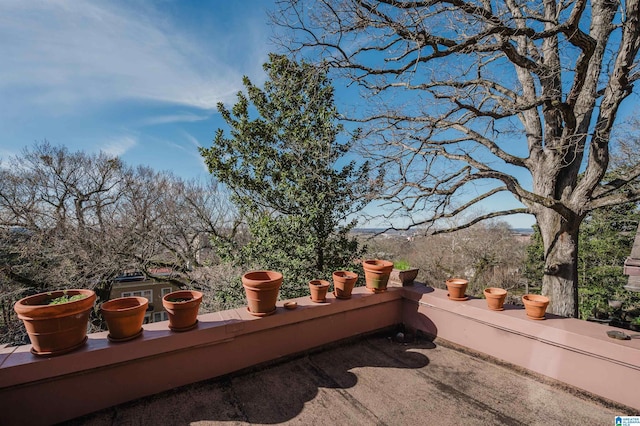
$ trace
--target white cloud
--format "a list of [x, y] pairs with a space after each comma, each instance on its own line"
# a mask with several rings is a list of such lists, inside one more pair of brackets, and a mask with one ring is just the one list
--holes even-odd
[[185, 137], [195, 148], [199, 148], [202, 146], [198, 140], [192, 135], [186, 132], [183, 132], [183, 133]]
[[143, 119], [141, 122], [142, 125], [153, 125], [174, 123], [181, 122], [194, 122], [206, 120], [210, 118], [210, 115], [190, 113], [176, 113], [178, 114], [159, 115]]
[[128, 151], [133, 148], [138, 144], [137, 139], [131, 136], [122, 136], [120, 137], [114, 138], [106, 141], [104, 145], [100, 147], [100, 151], [101, 151], [111, 156], [115, 156], [120, 157]]
[[203, 172], [207, 174], [210, 173], [204, 159], [200, 154], [198, 148], [202, 147], [199, 141], [192, 135], [187, 132], [183, 132], [184, 135], [188, 142], [192, 145], [191, 149], [187, 150], [193, 157], [198, 163], [202, 169]]
[[[155, 101], [213, 110], [217, 102], [229, 100], [240, 87], [242, 74], [249, 74], [248, 70], [234, 69], [228, 62], [230, 55], [237, 53], [223, 43], [234, 39], [220, 29], [212, 28], [209, 34], [188, 33], [183, 23], [173, 22], [170, 15], [163, 15], [155, 9], [152, 2], [127, 2], [119, 6], [112, 2], [95, 2], [68, 0], [47, 1], [41, 0], [17, 1], [3, 0], [0, 4], [0, 55], [3, 59], [0, 69], [0, 96], [11, 101], [13, 106], [27, 111], [31, 108], [47, 109], [52, 114], [88, 107], [87, 105], [126, 99]], [[255, 57], [255, 64], [251, 64], [251, 73], [263, 63], [265, 46], [264, 42], [255, 44], [256, 52], [242, 51], [243, 59]], [[252, 37], [251, 30], [245, 31], [239, 37]]]

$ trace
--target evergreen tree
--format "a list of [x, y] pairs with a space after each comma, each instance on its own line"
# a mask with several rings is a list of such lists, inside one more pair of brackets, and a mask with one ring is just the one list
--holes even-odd
[[357, 223], [349, 218], [369, 202], [365, 196], [369, 188], [369, 164], [365, 163], [358, 167], [354, 161], [347, 162], [345, 158], [358, 132], [349, 141], [341, 141], [338, 137], [344, 130], [334, 103], [334, 91], [324, 72], [309, 64], [293, 62], [284, 56], [271, 54], [269, 62], [263, 66], [269, 77], [261, 90], [246, 77], [242, 80], [247, 91], [237, 93], [237, 102], [230, 111], [220, 102], [217, 109], [231, 129], [229, 138], [222, 129], [218, 129], [211, 147], [200, 150], [211, 173], [231, 190], [234, 201], [246, 218], [252, 238], [246, 245], [228, 252], [236, 263], [242, 263], [245, 267], [273, 269], [283, 272], [285, 279], [280, 293], [286, 298], [307, 294], [306, 281], [316, 278], [330, 279], [333, 269], [350, 268], [352, 260], [362, 253], [356, 240], [347, 234]]
[[628, 303], [638, 302], [638, 298], [622, 287], [627, 284], [628, 278], [623, 272], [624, 261], [631, 251], [640, 218], [640, 214], [635, 203], [614, 206], [592, 212], [585, 220], [579, 234], [580, 253], [578, 265], [579, 269], [579, 303], [580, 315], [583, 319], [593, 315], [593, 307], [606, 308], [609, 299], [623, 300]]
[[[580, 254], [578, 261], [578, 271], [579, 289], [578, 287], [580, 317], [584, 319], [593, 316], [593, 308], [606, 309], [608, 300], [612, 299], [623, 300], [629, 305], [639, 303], [638, 297], [623, 288], [629, 278], [623, 274], [624, 259], [630, 254], [640, 219], [640, 214], [635, 203], [623, 205], [613, 206], [593, 211], [585, 219], [579, 233]], [[540, 233], [536, 225], [527, 253], [527, 258], [524, 269], [524, 275], [535, 286], [542, 280], [543, 251]]]
[[544, 267], [544, 251], [541, 233], [539, 228], [537, 225], [533, 225], [534, 232], [531, 237], [530, 242], [526, 250], [526, 259], [524, 264], [523, 273], [524, 277], [528, 280], [529, 284], [537, 287], [542, 282]]

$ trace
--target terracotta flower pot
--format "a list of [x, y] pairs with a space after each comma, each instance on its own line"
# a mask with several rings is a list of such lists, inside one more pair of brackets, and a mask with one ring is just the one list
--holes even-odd
[[413, 268], [402, 270], [396, 269], [394, 268], [391, 273], [390, 277], [390, 281], [396, 283], [402, 284], [402, 286], [411, 286], [416, 278], [418, 274], [419, 270], [418, 268]]
[[191, 330], [197, 326], [197, 318], [199, 307], [201, 303], [203, 294], [201, 292], [193, 290], [179, 290], [165, 295], [162, 300], [163, 306], [167, 312], [169, 317], [169, 328], [173, 331], [179, 332]]
[[102, 314], [107, 323], [109, 331], [108, 337], [111, 341], [118, 342], [127, 341], [141, 336], [143, 331], [142, 326], [145, 314], [149, 304], [148, 299], [141, 297], [124, 297], [110, 300], [103, 303], [101, 307]]
[[452, 300], [459, 301], [468, 300], [468, 297], [466, 295], [466, 291], [468, 284], [468, 280], [460, 278], [451, 278], [446, 281], [446, 285], [449, 293], [448, 298]]
[[322, 303], [326, 301], [326, 295], [328, 291], [330, 284], [328, 281], [322, 280], [313, 280], [309, 282], [309, 286], [311, 295], [311, 301], [318, 303]]
[[280, 287], [284, 278], [280, 272], [263, 270], [261, 271], [252, 271], [247, 273], [242, 276], [242, 281], [247, 299], [249, 312], [253, 315], [258, 316], [265, 316], [270, 315], [276, 312], [276, 303]]
[[[91, 290], [77, 289], [71, 289], [38, 294], [21, 299], [15, 303], [14, 308], [18, 316], [23, 322], [32, 344], [31, 352], [37, 355], [44, 355], [55, 356], [71, 351], [83, 345], [86, 341], [87, 326], [90, 313], [93, 308], [96, 298], [95, 292]], [[83, 299], [52, 305], [47, 304], [52, 300], [65, 295], [69, 296], [84, 295]]]
[[500, 288], [485, 288], [484, 291], [484, 295], [486, 299], [489, 310], [500, 311], [504, 310], [504, 302], [507, 294], [507, 290]]
[[547, 307], [549, 303], [549, 298], [545, 296], [532, 294], [527, 294], [521, 297], [524, 304], [527, 317], [534, 320], [544, 320]]
[[366, 288], [370, 291], [377, 293], [386, 291], [388, 282], [393, 266], [393, 262], [377, 259], [367, 260], [363, 261], [363, 267], [365, 275]]
[[335, 297], [339, 299], [347, 299], [351, 298], [352, 291], [356, 283], [359, 275], [353, 272], [340, 270], [333, 272], [333, 276], [334, 292]]

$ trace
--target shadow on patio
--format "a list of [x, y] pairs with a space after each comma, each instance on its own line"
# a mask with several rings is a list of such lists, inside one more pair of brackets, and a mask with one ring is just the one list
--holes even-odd
[[392, 339], [396, 331], [375, 335], [273, 364], [247, 370], [217, 379], [204, 381], [107, 409], [72, 421], [73, 425], [149, 424], [184, 424], [218, 422], [261, 424], [291, 423], [308, 424], [428, 424], [456, 423], [483, 424], [604, 424], [612, 421], [620, 411], [569, 393], [564, 389], [470, 355], [421, 338], [405, 344]]

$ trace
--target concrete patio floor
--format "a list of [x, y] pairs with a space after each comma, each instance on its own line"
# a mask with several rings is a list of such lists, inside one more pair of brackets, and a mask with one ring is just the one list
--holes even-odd
[[[500, 425], [599, 425], [613, 424], [616, 415], [638, 415], [627, 408], [591, 397], [553, 381], [517, 370], [453, 346], [438, 339], [433, 343], [425, 339], [417, 339], [409, 343], [398, 343], [388, 333], [369, 336], [269, 365], [258, 367], [221, 378], [198, 383], [103, 410], [65, 423], [75, 425], [201, 425], [221, 423], [232, 424], [369, 425], [432, 425], [441, 424]], [[99, 399], [99, 385], [95, 396]]]

